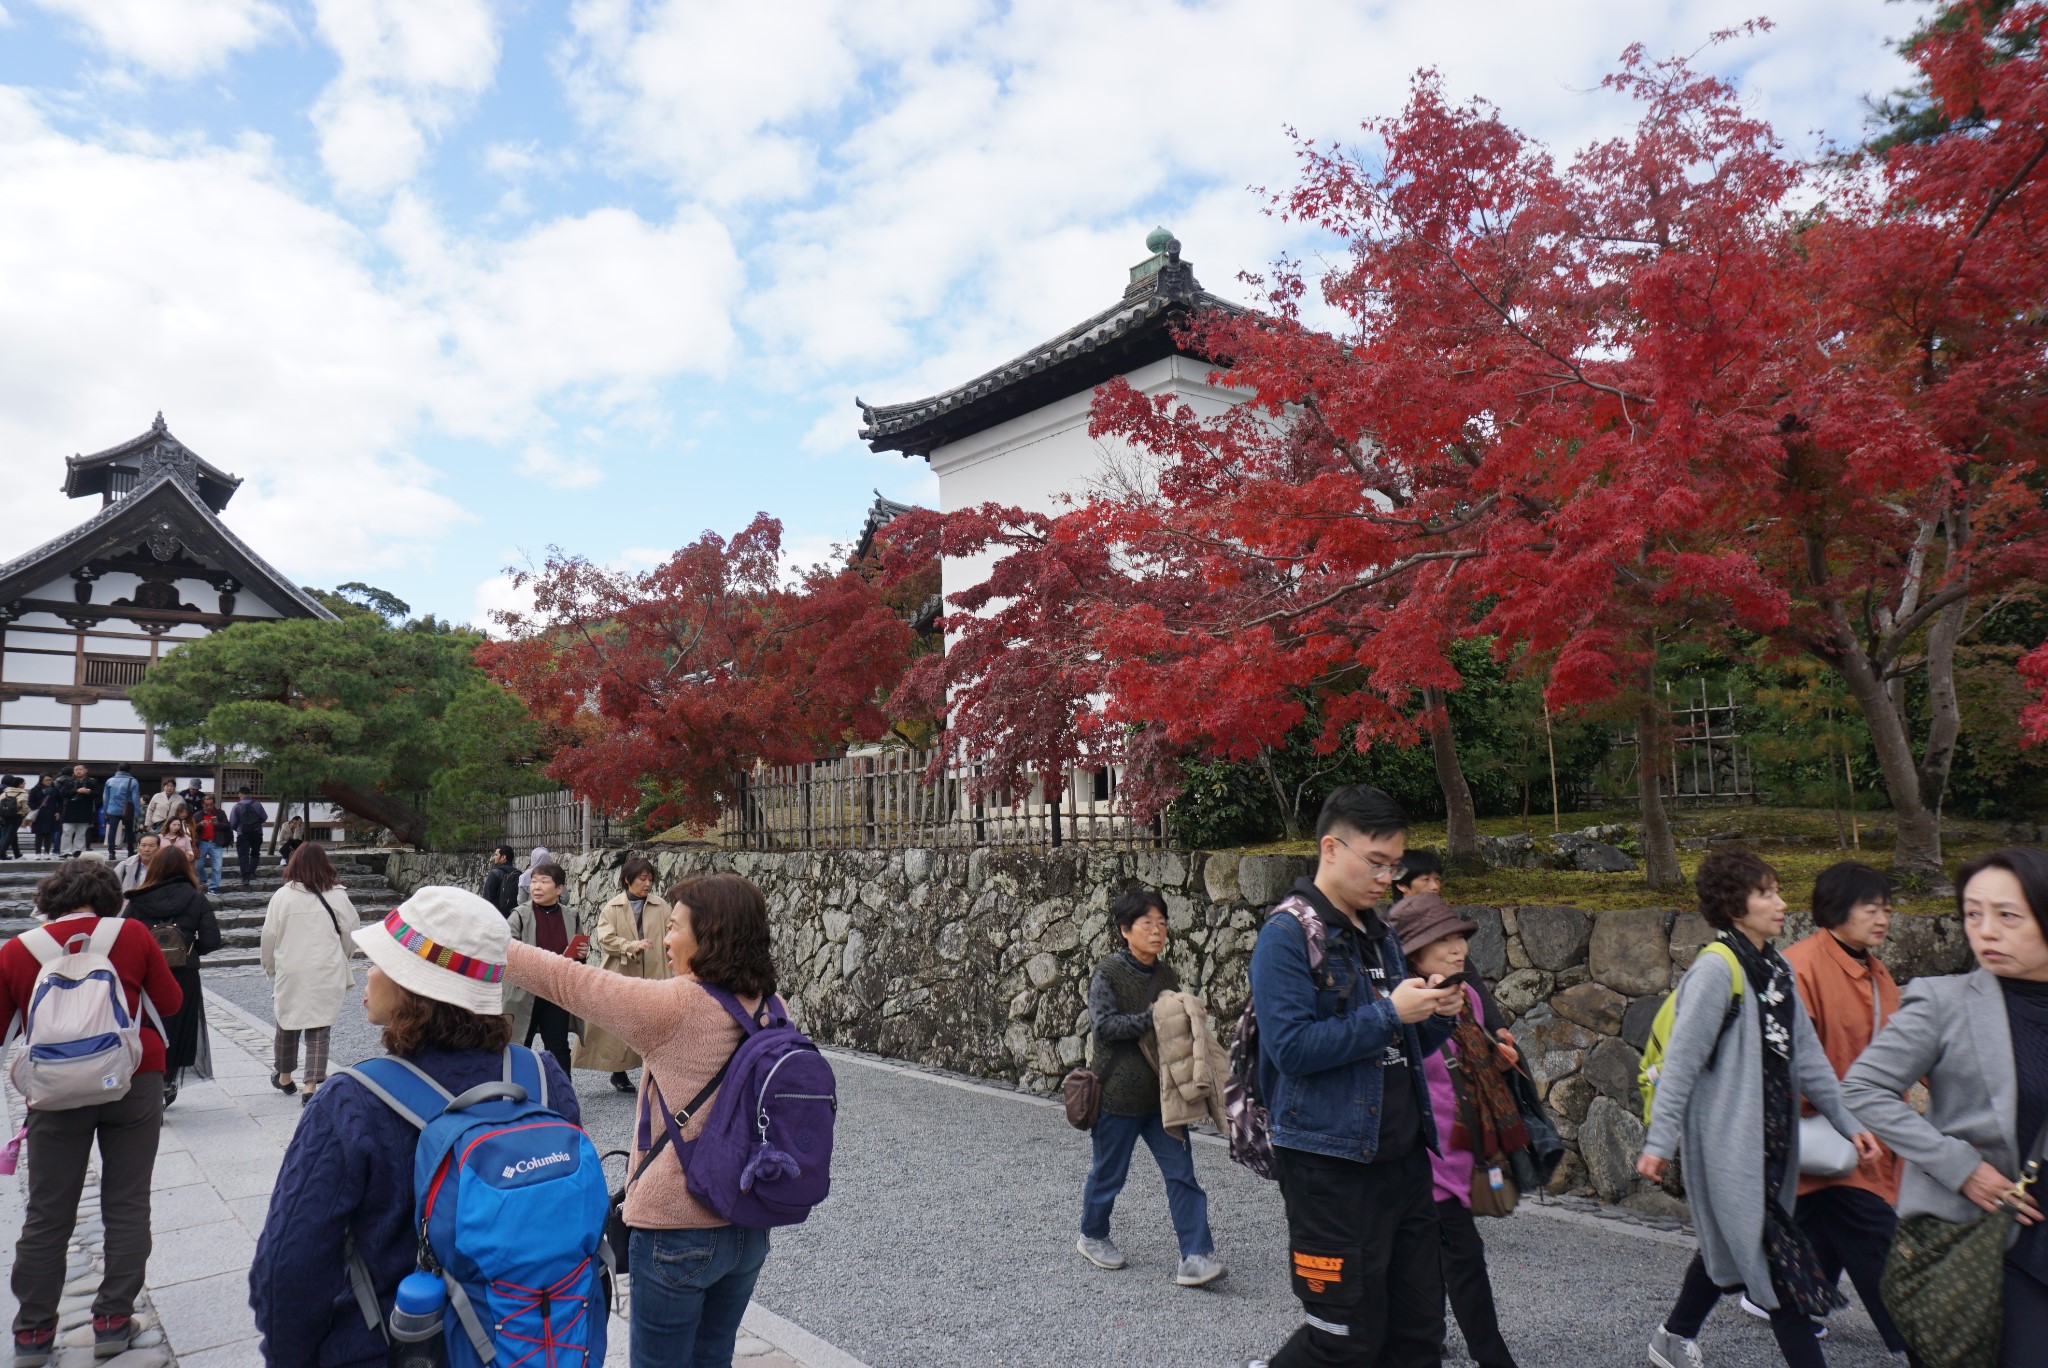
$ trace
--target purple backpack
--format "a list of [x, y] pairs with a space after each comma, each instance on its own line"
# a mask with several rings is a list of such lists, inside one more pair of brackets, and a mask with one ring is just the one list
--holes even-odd
[[[780, 997], [768, 997], [754, 1015], [724, 989], [702, 984], [746, 1032], [734, 1054], [689, 1107], [671, 1114], [652, 1079], [643, 1095], [638, 1133], [639, 1149], [650, 1149], [649, 1093], [659, 1104], [668, 1142], [674, 1146], [692, 1196], [725, 1221], [741, 1227], [764, 1228], [800, 1223], [828, 1196], [837, 1089], [833, 1073], [814, 1043], [792, 1024]], [[713, 1099], [704, 1128], [695, 1140], [684, 1140], [680, 1130], [708, 1097]]]

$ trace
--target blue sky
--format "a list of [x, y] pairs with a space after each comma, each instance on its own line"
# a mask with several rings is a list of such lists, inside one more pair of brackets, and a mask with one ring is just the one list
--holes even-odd
[[[1564, 3], [1366, 4], [1319, 0], [782, 1], [772, 6], [634, 0], [0, 0], [0, 559], [58, 532], [86, 513], [57, 494], [62, 456], [130, 438], [161, 408], [181, 439], [247, 481], [228, 514], [241, 535], [301, 583], [369, 580], [441, 616], [473, 621], [511, 600], [501, 572], [556, 545], [606, 563], [643, 567], [708, 528], [731, 533], [762, 509], [784, 519], [792, 560], [810, 562], [853, 536], [873, 492], [929, 503], [937, 491], [922, 463], [864, 449], [854, 402], [912, 399], [967, 378], [1110, 302], [1155, 222], [1174, 228], [1207, 287], [1230, 295], [1237, 272], [1325, 246], [1264, 215], [1252, 186], [1288, 183], [1291, 127], [1326, 140], [1399, 108], [1414, 69], [1437, 66], [1453, 95], [1480, 94], [1562, 149], [1615, 130], [1621, 109], [1594, 87], [1628, 42], [1681, 52], [1758, 13], [1754, 0], [1647, 6], [1613, 0]], [[1866, 96], [1905, 79], [1891, 43], [1921, 12], [1912, 5], [1799, 0], [1767, 10], [1777, 29], [1706, 54], [1797, 149], [1857, 133]]]

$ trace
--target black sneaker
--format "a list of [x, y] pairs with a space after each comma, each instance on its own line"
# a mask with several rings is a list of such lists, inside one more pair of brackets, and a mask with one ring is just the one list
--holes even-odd
[[55, 1329], [33, 1331], [17, 1331], [14, 1336], [13, 1368], [42, 1368], [52, 1360], [55, 1347]]
[[93, 1320], [94, 1336], [94, 1357], [101, 1360], [113, 1358], [127, 1351], [139, 1333], [139, 1327], [132, 1315], [122, 1316], [95, 1316]]

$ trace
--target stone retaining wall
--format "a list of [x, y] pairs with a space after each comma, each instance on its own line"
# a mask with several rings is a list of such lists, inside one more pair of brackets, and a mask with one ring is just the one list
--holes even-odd
[[[1226, 1031], [1244, 1006], [1248, 960], [1264, 910], [1314, 867], [1310, 858], [1187, 852], [937, 850], [764, 853], [648, 847], [664, 887], [691, 874], [732, 871], [754, 880], [769, 898], [782, 989], [808, 1031], [821, 1041], [1051, 1092], [1087, 1052], [1086, 984], [1096, 962], [1119, 944], [1106, 910], [1116, 894], [1136, 884], [1155, 886], [1166, 898], [1173, 935], [1167, 957], [1186, 986], [1201, 993]], [[1461, 908], [1478, 926], [1471, 959], [1490, 984], [1573, 1150], [1556, 1184], [1664, 1215], [1674, 1204], [1632, 1176], [1642, 1137], [1636, 1079], [1640, 1052], [1658, 1003], [1709, 936], [1698, 915], [1659, 908], [1588, 913], [1575, 907]], [[1966, 969], [1968, 948], [1954, 916], [1901, 915], [1884, 959], [1901, 978]], [[387, 878], [405, 896], [425, 882], [480, 887], [485, 866], [478, 857], [393, 854]], [[609, 850], [567, 859], [571, 896], [592, 907], [612, 895], [626, 850]], [[1788, 918], [1787, 941], [1811, 930], [1803, 912]]]

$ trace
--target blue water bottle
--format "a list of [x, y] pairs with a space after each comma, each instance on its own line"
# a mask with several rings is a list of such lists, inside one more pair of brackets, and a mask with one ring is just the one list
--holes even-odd
[[443, 1318], [448, 1297], [441, 1277], [424, 1271], [414, 1271], [401, 1280], [389, 1323], [390, 1341], [388, 1361], [391, 1368], [444, 1368], [447, 1363], [443, 1333]]

